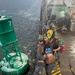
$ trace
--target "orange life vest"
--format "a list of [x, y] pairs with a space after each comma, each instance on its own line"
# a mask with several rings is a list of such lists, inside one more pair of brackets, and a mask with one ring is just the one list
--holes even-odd
[[53, 54], [47, 54], [47, 57], [46, 64], [49, 64], [54, 62], [54, 58]]

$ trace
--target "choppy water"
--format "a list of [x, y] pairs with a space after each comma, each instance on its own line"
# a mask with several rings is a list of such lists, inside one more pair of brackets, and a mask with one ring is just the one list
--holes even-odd
[[[37, 39], [38, 35], [38, 25], [40, 24], [39, 19], [40, 21], [40, 15], [41, 1], [39, 0], [10, 0], [12, 1], [8, 0], [0, 0], [0, 14], [3, 15], [1, 14], [7, 15], [11, 15], [12, 16], [13, 24], [15, 29], [16, 35], [19, 41], [19, 43], [21, 46], [21, 51], [28, 55], [30, 58], [31, 56], [30, 60], [31, 62], [31, 58], [32, 60], [35, 54], [36, 48]], [[3, 55], [1, 49], [0, 52], [0, 59], [2, 59]], [[1, 75], [1, 72], [0, 74]]]

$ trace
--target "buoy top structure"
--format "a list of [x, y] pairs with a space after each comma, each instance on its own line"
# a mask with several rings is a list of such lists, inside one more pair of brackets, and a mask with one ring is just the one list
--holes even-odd
[[26, 54], [22, 53], [21, 53], [19, 44], [18, 43], [18, 38], [17, 40], [14, 28], [12, 21], [12, 17], [8, 16], [0, 16], [0, 49], [3, 51], [4, 57], [0, 63], [1, 70], [3, 74], [4, 75], [20, 75], [26, 71], [29, 65], [29, 63], [28, 56]]
[[18, 41], [16, 37], [16, 36], [13, 25], [11, 17], [4, 16], [0, 16], [0, 46], [7, 46], [5, 45], [10, 44], [14, 42]]

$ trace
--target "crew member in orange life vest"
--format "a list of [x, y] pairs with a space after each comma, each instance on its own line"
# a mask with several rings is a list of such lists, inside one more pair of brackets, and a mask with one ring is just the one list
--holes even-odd
[[45, 61], [46, 65], [46, 69], [47, 75], [51, 75], [51, 71], [53, 70], [54, 65], [54, 61], [55, 59], [52, 53], [51, 54], [52, 50], [49, 48], [46, 49], [46, 54], [44, 54]]

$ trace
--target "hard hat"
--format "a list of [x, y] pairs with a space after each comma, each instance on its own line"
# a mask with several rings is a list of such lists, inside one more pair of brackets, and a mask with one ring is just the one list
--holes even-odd
[[46, 34], [43, 34], [43, 38], [47, 38]]
[[60, 43], [64, 43], [64, 40], [62, 39], [59, 40]]
[[47, 53], [51, 53], [52, 52], [51, 48], [47, 48], [45, 52]]
[[46, 25], [43, 26], [45, 30], [47, 27]]

